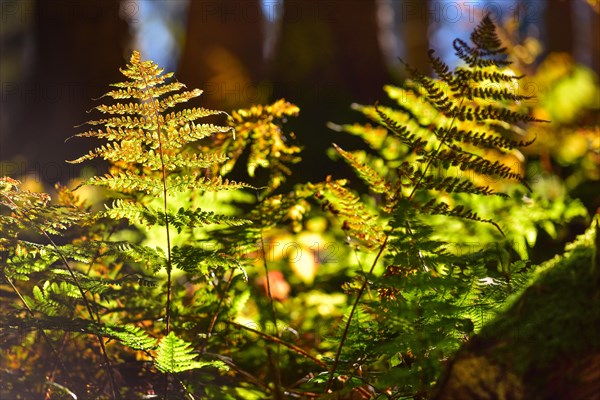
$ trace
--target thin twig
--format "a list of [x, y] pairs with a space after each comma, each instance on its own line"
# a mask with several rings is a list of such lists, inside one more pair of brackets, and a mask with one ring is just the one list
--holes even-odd
[[[22, 215], [36, 229], [44, 236], [55, 250], [69, 273], [82, 298], [91, 320], [95, 321], [93, 312], [90, 304], [85, 294], [85, 293], [68, 261], [58, 246], [41, 226], [39, 226], [31, 219], [29, 215], [22, 213], [18, 206], [11, 198], [6, 195], [3, 196], [14, 206], [14, 210]], [[111, 384], [112, 394], [114, 399], [119, 398], [117, 389], [116, 388], [116, 383], [108, 355], [101, 335], [97, 334], [96, 335], [101, 348], [101, 353], [104, 359], [106, 368]]]
[[[168, 198], [166, 176], [167, 176], [166, 167], [164, 160], [163, 148], [161, 136], [161, 124], [160, 113], [156, 104], [155, 98], [152, 95], [150, 102], [154, 110], [154, 116], [156, 117], [157, 131], [157, 135], [159, 147], [159, 154], [161, 165], [161, 177], [163, 193], [163, 207], [165, 222], [165, 226], [167, 246], [167, 290], [166, 313], [165, 319], [166, 321], [166, 334], [168, 335], [170, 331], [171, 313], [171, 274], [172, 270], [171, 259], [171, 250], [170, 235], [168, 213]], [[150, 91], [150, 87], [148, 83], [146, 74], [144, 68], [139, 68], [143, 72], [143, 76], [146, 92]]]
[[208, 344], [208, 340], [211, 335], [215, 325], [221, 308], [225, 298], [225, 296], [230, 287], [234, 277], [233, 270], [231, 273], [226, 285], [226, 286], [222, 292], [217, 308], [212, 318], [206, 333], [206, 340], [202, 347], [200, 351], [204, 352]]
[[[359, 290], [350, 312], [339, 343], [326, 387], [326, 392], [330, 392], [332, 387], [335, 373], [339, 364], [342, 349], [346, 341], [351, 323], [361, 297], [368, 284], [368, 279], [365, 279]], [[453, 125], [457, 115], [454, 115], [444, 136], [440, 139], [440, 143], [433, 156], [430, 157], [419, 179], [413, 188], [408, 198], [409, 203], [415, 194], [418, 187], [432, 163], [444, 144], [447, 137]], [[384, 241], [381, 245], [370, 269], [368, 275], [372, 274], [378, 261], [386, 247], [390, 236], [394, 232], [394, 227], [391, 227], [390, 231], [387, 232]], [[464, 101], [464, 97], [462, 97], [459, 106], [460, 109]], [[398, 195], [401, 190], [401, 185], [397, 192]]]
[[[270, 308], [271, 316], [274, 327], [275, 337], [279, 338], [279, 334], [277, 324], [277, 320], [275, 311], [274, 302], [271, 291], [270, 279], [264, 240], [262, 229], [263, 224], [262, 221], [262, 213], [259, 229], [259, 235], [262, 254], [263, 264], [265, 270], [267, 287], [267, 295]], [[272, 365], [273, 368], [275, 389], [275, 395], [276, 399], [282, 399], [281, 386], [281, 379], [279, 367], [276, 361]], [[277, 360], [279, 357], [279, 346], [276, 349]], [[271, 356], [269, 352], [266, 353], [271, 361]], [[257, 193], [257, 200], [258, 198], [258, 191]]]
[[286, 342], [279, 338], [262, 332], [241, 324], [229, 320], [228, 324], [235, 326], [239, 328], [247, 330], [251, 332], [260, 336], [265, 339], [284, 346], [293, 351], [309, 359], [321, 367], [326, 368], [327, 366], [325, 363], [314, 356], [310, 354], [303, 349], [297, 346], [290, 343]]

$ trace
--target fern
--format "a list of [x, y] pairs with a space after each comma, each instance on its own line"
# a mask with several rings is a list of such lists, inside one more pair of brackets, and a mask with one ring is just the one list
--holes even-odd
[[234, 139], [223, 132], [217, 134], [211, 146], [216, 146], [228, 155], [229, 159], [220, 168], [220, 173], [224, 175], [232, 171], [247, 147], [249, 151], [247, 165], [247, 171], [250, 177], [254, 177], [258, 168], [269, 169], [269, 177], [265, 187], [264, 195], [268, 194], [279, 187], [291, 173], [290, 166], [300, 161], [299, 153], [302, 149], [294, 143], [295, 139], [294, 133], [284, 133], [282, 126], [289, 116], [297, 116], [300, 108], [281, 99], [272, 104], [264, 106], [254, 106], [248, 109], [241, 109], [233, 112], [228, 122], [235, 133]]
[[[206, 274], [209, 270], [192, 268], [173, 258], [170, 227], [174, 226], [180, 233], [185, 223], [192, 225], [203, 222], [227, 222], [233, 225], [243, 225], [245, 221], [237, 221], [232, 217], [221, 217], [195, 209], [181, 209], [174, 215], [169, 210], [169, 202], [177, 193], [190, 190], [203, 191], [216, 191], [249, 187], [245, 184], [224, 180], [219, 176], [210, 176], [210, 168], [226, 160], [225, 154], [199, 153], [191, 150], [191, 144], [211, 135], [233, 133], [233, 128], [206, 123], [199, 123], [198, 119], [219, 115], [223, 112], [198, 108], [172, 111], [176, 105], [185, 103], [201, 94], [200, 90], [187, 91], [182, 83], [168, 81], [174, 74], [166, 73], [151, 61], [142, 61], [138, 52], [133, 51], [128, 67], [120, 71], [128, 80], [111, 85], [117, 89], [107, 92], [104, 96], [117, 100], [131, 99], [137, 102], [98, 105], [95, 109], [108, 116], [87, 122], [93, 126], [103, 126], [105, 129], [91, 130], [75, 136], [103, 139], [107, 142], [72, 162], [77, 163], [96, 158], [102, 158], [111, 162], [110, 172], [102, 177], [94, 177], [88, 180], [87, 184], [106, 187], [125, 196], [127, 200], [116, 200], [103, 215], [115, 219], [127, 218], [133, 223], [141, 222], [147, 225], [163, 225], [166, 235], [166, 255], [164, 259], [152, 249], [140, 247], [136, 248], [127, 245], [121, 250], [134, 251], [128, 256], [136, 261], [155, 259], [149, 265], [155, 272], [162, 268], [167, 271], [166, 294], [166, 331], [170, 331], [172, 288], [171, 276], [173, 266], [178, 266], [189, 272], [202, 271]], [[148, 207], [148, 196], [163, 198], [160, 208]], [[201, 262], [204, 254], [195, 252], [196, 259], [186, 261], [193, 264]]]
[[[399, 373], [407, 379], [395, 390], [410, 396], [425, 396], [440, 370], [439, 360], [459, 348], [461, 338], [481, 328], [493, 312], [492, 307], [486, 308], [490, 291], [483, 287], [483, 282], [495, 282], [486, 269], [485, 252], [475, 251], [467, 257], [449, 250], [446, 241], [434, 239], [434, 227], [428, 225], [426, 216], [436, 215], [490, 224], [503, 234], [500, 224], [460, 203], [460, 196], [485, 196], [508, 197], [501, 190], [500, 179], [512, 179], [528, 187], [522, 172], [503, 164], [503, 157], [532, 142], [523, 138], [523, 123], [544, 122], [529, 115], [520, 104], [527, 97], [514, 94], [511, 85], [520, 78], [507, 69], [506, 55], [496, 35], [494, 26], [488, 15], [471, 34], [472, 46], [457, 38], [454, 42], [457, 56], [467, 65], [452, 70], [430, 50], [430, 63], [438, 78], [430, 78], [405, 65], [411, 76], [404, 88], [385, 86], [388, 96], [397, 103], [394, 108], [380, 105], [353, 107], [386, 131], [369, 126], [329, 124], [331, 128], [361, 136], [369, 143], [376, 155], [346, 151], [335, 145], [336, 151], [368, 186], [378, 203], [379, 215], [369, 216], [359, 199], [339, 190], [332, 192], [325, 205], [343, 224], [349, 235], [362, 238], [375, 226], [383, 226], [378, 240], [369, 247], [378, 249], [377, 256], [358, 291], [330, 369], [328, 388], [331, 388], [342, 359], [351, 360], [365, 352], [373, 357], [396, 352], [404, 356], [393, 362], [400, 370], [390, 370], [375, 381], [384, 386], [398, 381]], [[376, 345], [363, 347], [349, 330], [360, 299], [369, 283], [379, 291], [379, 300], [366, 301], [367, 310], [376, 322], [369, 329], [385, 332]], [[379, 259], [384, 260], [384, 274], [380, 277], [372, 276]], [[337, 202], [351, 205], [353, 210], [345, 210], [331, 205]]]
[[[441, 377], [447, 361], [499, 331], [501, 351], [513, 325], [503, 322], [503, 314], [553, 306], [565, 292], [559, 290], [548, 304], [536, 299], [549, 283], [571, 282], [574, 272], [563, 267], [593, 258], [592, 247], [581, 239], [562, 257], [536, 268], [526, 258], [540, 230], [558, 238], [558, 224], [587, 214], [582, 205], [559, 196], [554, 204], [529, 191], [518, 149], [536, 140], [527, 128], [529, 122], [541, 122], [529, 114], [524, 104], [529, 98], [513, 92], [519, 77], [511, 71], [491, 21], [487, 16], [471, 35], [471, 43], [456, 39], [453, 46], [464, 64], [452, 70], [432, 51], [428, 52], [435, 79], [404, 65], [412, 77], [402, 87], [386, 86], [387, 100], [371, 105], [352, 105], [368, 122], [328, 126], [364, 139], [367, 149], [349, 150], [334, 144], [331, 153], [347, 164], [369, 191], [359, 194], [350, 181], [329, 176], [324, 182], [299, 184], [281, 193], [302, 149], [284, 123], [299, 114], [298, 106], [282, 100], [229, 113], [188, 106], [202, 91], [189, 89], [135, 51], [122, 72], [125, 78], [100, 98], [88, 130], [75, 136], [99, 141], [91, 151], [72, 161], [108, 160], [109, 173], [91, 177], [81, 184], [100, 187], [109, 196], [93, 207], [77, 198], [80, 191], [57, 187], [57, 196], [28, 192], [19, 181], [0, 177], [0, 295], [2, 301], [0, 333], [3, 368], [11, 374], [0, 386], [0, 395], [10, 397], [21, 389], [30, 398], [67, 395], [89, 398], [160, 396], [164, 398], [317, 398], [383, 398], [430, 398]], [[254, 180], [252, 185], [228, 177], [242, 169]], [[539, 326], [525, 329], [540, 343]], [[589, 290], [597, 277], [582, 272]], [[547, 278], [560, 269], [561, 278]]]
[[193, 353], [190, 347], [191, 344], [178, 337], [172, 332], [171, 332], [159, 342], [156, 354], [155, 365], [157, 369], [165, 373], [178, 373], [194, 369], [202, 368], [208, 366], [217, 367], [221, 369], [227, 369], [224, 363], [219, 361], [203, 362], [196, 360], [197, 355]]

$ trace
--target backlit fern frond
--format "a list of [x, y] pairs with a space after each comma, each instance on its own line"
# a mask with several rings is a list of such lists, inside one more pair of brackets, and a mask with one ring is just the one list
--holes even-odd
[[353, 153], [345, 151], [335, 144], [332, 144], [337, 151], [352, 168], [356, 171], [359, 176], [369, 187], [374, 193], [389, 193], [392, 189], [392, 184], [389, 182], [376, 171], [367, 164], [361, 160], [359, 160], [359, 157], [364, 158], [364, 152], [355, 152]]
[[[181, 207], [174, 213], [169, 211], [166, 216], [169, 225], [175, 227], [179, 233], [186, 228], [191, 228], [215, 224], [221, 224], [231, 226], [239, 226], [251, 223], [251, 221], [232, 216], [221, 215], [210, 211], [205, 211], [200, 209], [192, 210]], [[107, 209], [103, 214], [115, 220], [122, 219], [127, 219], [130, 223], [134, 224], [138, 223], [149, 227], [154, 225], [165, 226], [165, 215], [162, 211], [128, 200], [116, 199]]]
[[362, 245], [368, 248], [375, 248], [383, 243], [384, 239], [384, 232], [377, 215], [370, 211], [362, 202], [358, 196], [349, 189], [345, 187], [346, 181], [342, 180], [335, 181], [328, 178], [325, 183], [318, 185], [314, 185], [315, 195], [322, 203], [322, 208], [332, 213], [342, 223], [341, 227], [345, 232], [349, 238], [356, 240]]
[[21, 182], [7, 177], [0, 177], [0, 226], [4, 234], [0, 238], [0, 250], [9, 243], [16, 245], [16, 239], [26, 232], [38, 234], [43, 231], [49, 234], [61, 234], [69, 228], [83, 221], [87, 215], [86, 211], [78, 208], [74, 205], [60, 204], [51, 204], [50, 196], [44, 193], [36, 193], [20, 189]]
[[132, 102], [118, 102], [114, 104], [102, 104], [94, 108], [108, 117], [87, 122], [93, 126], [101, 126], [105, 129], [91, 130], [75, 136], [103, 139], [107, 142], [72, 162], [77, 163], [96, 158], [102, 158], [112, 163], [110, 174], [90, 179], [87, 183], [105, 186], [115, 191], [128, 193], [139, 192], [154, 195], [162, 189], [161, 181], [176, 173], [187, 172], [200, 177], [202, 170], [224, 161], [226, 156], [219, 154], [201, 154], [190, 150], [190, 144], [211, 135], [218, 133], [232, 133], [232, 128], [197, 121], [203, 118], [225, 113], [219, 111], [197, 108], [181, 110], [172, 110], [177, 105], [186, 102], [201, 95], [201, 91], [197, 89], [189, 91], [185, 90], [185, 85], [179, 82], [168, 82], [174, 74], [166, 73], [153, 62], [141, 60], [139, 52], [134, 51], [128, 66], [120, 71], [128, 80], [113, 84], [117, 89], [108, 92], [102, 97], [109, 97], [116, 100], [132, 100]]
[[[516, 92], [518, 78], [507, 66], [505, 50], [496, 35], [494, 25], [487, 15], [471, 35], [472, 46], [457, 38], [454, 42], [455, 54], [466, 64], [453, 69], [430, 50], [429, 60], [436, 77], [429, 77], [405, 64], [411, 77], [403, 87], [385, 86], [385, 90], [394, 105], [352, 106], [371, 122], [367, 125], [330, 125], [333, 129], [361, 136], [373, 150], [370, 154], [335, 148], [374, 195], [370, 203], [364, 202], [335, 181], [327, 180], [318, 196], [325, 199], [324, 207], [344, 220], [344, 227], [351, 236], [370, 239], [367, 247], [378, 251], [375, 261], [357, 293], [359, 299], [368, 286], [378, 290], [380, 298], [366, 304], [376, 324], [370, 327], [384, 333], [387, 338], [372, 345], [357, 345], [343, 353], [346, 360], [369, 354], [400, 354], [400, 360], [389, 360], [402, 368], [403, 384], [398, 388], [398, 374], [390, 370], [390, 380], [380, 377], [372, 378], [394, 387], [406, 396], [426, 397], [428, 383], [440, 370], [439, 360], [459, 347], [461, 338], [480, 328], [493, 311], [485, 305], [491, 292], [484, 292], [481, 282], [491, 282], [500, 277], [482, 250], [473, 250], [467, 255], [454, 251], [445, 239], [452, 236], [452, 231], [438, 232], [432, 222], [441, 216], [491, 224], [502, 233], [498, 223], [463, 202], [466, 196], [489, 196], [504, 197], [502, 180], [513, 180], [528, 185], [519, 165], [508, 165], [506, 159], [518, 153], [517, 148], [532, 143], [524, 128], [528, 122], [543, 122], [529, 114], [523, 103], [529, 98]], [[332, 370], [337, 372], [350, 323], [347, 323]], [[384, 263], [384, 274], [379, 277], [371, 275], [380, 260]], [[510, 272], [505, 272], [504, 279], [510, 279]], [[359, 303], [357, 299], [349, 319]], [[333, 372], [328, 383], [331, 389]]]
[[198, 354], [194, 354], [191, 348], [191, 344], [178, 337], [172, 332], [171, 332], [159, 342], [156, 354], [155, 365], [157, 369], [165, 373], [177, 373], [209, 366], [216, 367], [222, 369], [227, 369], [224, 363], [220, 361], [212, 361], [206, 362], [196, 360]]
[[300, 161], [299, 155], [301, 148], [295, 144], [295, 135], [291, 132], [284, 132], [283, 125], [289, 117], [299, 115], [299, 108], [292, 104], [282, 99], [272, 104], [264, 106], [259, 105], [246, 109], [241, 109], [233, 112], [229, 120], [229, 125], [235, 132], [234, 138], [222, 133], [216, 135], [213, 145], [220, 147], [230, 159], [223, 164], [220, 170], [222, 174], [227, 174], [232, 170], [243, 153], [245, 149], [249, 149], [247, 165], [247, 172], [253, 178], [259, 168], [271, 169], [267, 185], [269, 192], [280, 186], [291, 173], [290, 166]]
[[[527, 113], [519, 103], [527, 97], [515, 94], [515, 83], [519, 78], [506, 68], [504, 51], [495, 33], [493, 24], [487, 16], [472, 34], [474, 46], [470, 47], [459, 40], [454, 43], [463, 51], [456, 54], [468, 65], [451, 70], [441, 59], [430, 52], [430, 62], [439, 78], [430, 78], [407, 66], [412, 78], [405, 88], [386, 86], [386, 92], [396, 102], [397, 108], [379, 106], [371, 107], [354, 107], [375, 123], [387, 129], [388, 134], [376, 149], [387, 167], [374, 171], [356, 160], [349, 159], [349, 152], [336, 148], [375, 193], [385, 192], [395, 194], [386, 198], [392, 201], [403, 195], [413, 198], [434, 196], [438, 193], [467, 193], [475, 195], [504, 195], [497, 190], [499, 179], [512, 179], [527, 185], [521, 171], [504, 163], [503, 159], [520, 147], [532, 143], [533, 139], [527, 140], [522, 139], [524, 123], [538, 120]], [[447, 209], [444, 214], [471, 219], [489, 221], [457, 208], [455, 213]], [[357, 127], [343, 126], [344, 130], [355, 134]], [[392, 155], [388, 147], [395, 149]]]

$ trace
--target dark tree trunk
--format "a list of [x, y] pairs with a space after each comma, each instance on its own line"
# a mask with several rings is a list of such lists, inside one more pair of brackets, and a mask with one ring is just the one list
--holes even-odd
[[79, 168], [68, 165], [63, 160], [76, 158], [89, 148], [89, 144], [74, 140], [64, 144], [65, 139], [85, 129], [73, 128], [91, 118], [85, 112], [94, 106], [93, 100], [108, 90], [108, 84], [122, 80], [118, 68], [124, 64], [126, 54], [123, 49], [130, 43], [127, 23], [120, 17], [120, 2], [116, 0], [88, 0], [81, 2], [54, 0], [50, 1], [37, 1], [31, 11], [34, 15], [34, 35], [35, 49], [33, 57], [34, 67], [31, 79], [21, 82], [5, 92], [5, 101], [17, 103], [21, 111], [2, 135], [6, 137], [6, 146], [1, 157], [11, 159], [18, 155], [25, 156], [27, 163], [15, 159], [9, 168], [12, 175], [24, 172], [38, 174], [40, 178], [48, 183], [58, 181], [65, 182], [69, 179], [77, 177]]
[[285, 1], [280, 33], [272, 67], [273, 90], [275, 98], [283, 97], [301, 107], [300, 120], [296, 129], [300, 142], [307, 143], [303, 156], [303, 169], [309, 180], [324, 179], [322, 171], [340, 167], [332, 164], [324, 153], [333, 141], [343, 145], [346, 138], [325, 128], [328, 121], [347, 122], [351, 103], [356, 102], [370, 104], [384, 97], [382, 86], [390, 81], [378, 40], [377, 10], [375, 2], [358, 0], [338, 1], [293, 0]]
[[573, 55], [574, 44], [573, 29], [573, 0], [553, 0], [546, 2], [546, 34], [547, 38], [546, 43], [548, 53], [555, 52], [565, 52]]
[[202, 106], [225, 110], [240, 107], [246, 107], [250, 104], [266, 101], [266, 96], [257, 84], [264, 78], [265, 63], [263, 53], [264, 22], [259, 0], [232, 0], [212, 1], [196, 0], [190, 2], [188, 14], [188, 28], [180, 65], [178, 69], [177, 78], [191, 88], [203, 89]]
[[289, 85], [300, 90], [308, 85], [312, 87], [323, 86], [336, 90], [340, 89], [357, 101], [370, 102], [381, 97], [381, 87], [390, 80], [378, 41], [377, 7], [375, 2], [357, 0], [335, 1], [294, 0], [285, 2], [281, 33], [277, 48], [274, 69], [274, 79], [277, 84]]
[[[399, 32], [400, 40], [403, 42], [405, 50], [405, 61], [412, 67], [424, 73], [430, 70], [429, 59], [427, 55], [429, 48], [429, 12], [431, 5], [429, 0], [414, 1], [410, 0], [401, 0], [400, 8], [398, 11]], [[443, 15], [433, 7], [434, 18], [440, 22], [444, 22]]]

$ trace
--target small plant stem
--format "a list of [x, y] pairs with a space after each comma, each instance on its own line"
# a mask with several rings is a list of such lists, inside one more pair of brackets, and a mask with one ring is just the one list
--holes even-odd
[[[326, 387], [326, 392], [330, 392], [332, 387], [335, 373], [339, 364], [342, 349], [346, 341], [351, 323], [361, 298], [368, 284], [368, 276], [372, 274], [378, 261], [386, 247], [390, 236], [393, 232], [393, 227], [389, 232], [387, 232], [383, 242], [379, 248], [378, 252], [365, 279], [358, 292], [352, 307], [346, 323], [339, 343]], [[413, 188], [408, 198], [409, 203], [415, 194], [417, 189], [432, 163], [444, 144], [447, 137], [453, 125], [457, 115], [454, 115], [444, 136], [440, 139], [440, 143], [433, 156], [429, 158], [421, 176]], [[464, 101], [464, 97], [462, 97], [458, 108], [462, 107]], [[410, 225], [407, 225], [408, 232], [412, 232], [410, 229]], [[423, 261], [420, 253], [419, 255], [421, 260]], [[425, 264], [423, 262], [424, 268], [427, 268]], [[400, 192], [401, 188], [397, 190]]]
[[[19, 213], [36, 229], [43, 235], [55, 250], [69, 273], [80, 294], [91, 320], [95, 321], [94, 313], [82, 287], [67, 259], [57, 245], [43, 228], [37, 225], [27, 214], [23, 214], [16, 203], [12, 199], [7, 196], [4, 197], [14, 206], [14, 210]], [[105, 363], [105, 367], [110, 380], [113, 399], [119, 398], [118, 392], [116, 388], [116, 383], [108, 355], [101, 335], [97, 334], [96, 336], [98, 340]]]
[[[263, 264], [266, 273], [267, 295], [270, 307], [272, 322], [274, 325], [274, 329], [275, 337], [279, 338], [279, 335], [275, 310], [273, 298], [272, 298], [270, 281], [267, 257], [262, 229], [262, 222], [261, 220], [260, 235], [259, 233], [262, 254]], [[274, 372], [275, 394], [275, 399], [281, 399], [281, 378], [277, 360], [272, 363], [273, 374]], [[279, 344], [278, 344], [275, 358], [278, 359], [279, 353]], [[268, 351], [267, 354], [270, 361], [272, 359], [270, 351]]]
[[234, 273], [232, 271], [226, 285], [226, 286], [223, 290], [216, 310], [212, 318], [206, 333], [206, 341], [201, 348], [201, 352], [204, 352], [208, 344], [208, 340], [211, 335], [215, 325], [218, 318], [219, 313], [225, 298], [225, 296], [231, 285], [234, 277]]
[[229, 321], [228, 323], [238, 328], [246, 330], [260, 336], [266, 340], [279, 344], [299, 354], [312, 361], [316, 364], [321, 367], [326, 367], [326, 364], [322, 361], [308, 353], [303, 349], [290, 343], [286, 342], [279, 338], [251, 328], [249, 327], [235, 322]]
[[330, 373], [326, 388], [326, 392], [330, 391], [333, 384], [334, 375], [339, 363], [341, 352], [346, 340], [354, 313], [356, 312], [360, 299], [368, 284], [368, 276], [372, 274], [377, 263], [387, 245], [390, 233], [387, 233], [382, 244], [379, 248], [379, 250], [365, 279], [359, 290], [350, 312], [341, 337], [340, 343], [337, 349], [333, 365], [330, 371]]
[[[166, 334], [168, 335], [170, 331], [171, 317], [171, 293], [172, 289], [171, 278], [172, 269], [171, 260], [171, 248], [170, 233], [168, 215], [168, 198], [166, 176], [167, 178], [166, 166], [164, 160], [164, 154], [161, 133], [162, 126], [160, 120], [160, 113], [157, 106], [154, 97], [152, 97], [150, 102], [154, 110], [154, 115], [156, 119], [157, 129], [157, 134], [159, 146], [159, 154], [161, 165], [161, 176], [163, 195], [163, 207], [165, 222], [165, 226], [167, 246], [167, 266], [166, 270], [167, 274], [167, 293], [165, 317], [166, 329]], [[148, 91], [150, 87], [148, 83], [145, 71], [144, 70], [143, 77], [146, 91]]]
[[[156, 128], [159, 147], [159, 154], [161, 165], [161, 177], [163, 196], [163, 208], [165, 224], [167, 253], [167, 264], [166, 268], [167, 276], [167, 292], [165, 316], [166, 331], [166, 335], [170, 334], [171, 320], [171, 308], [172, 282], [171, 245], [169, 224], [168, 215], [168, 198], [166, 176], [167, 178], [166, 166], [164, 160], [164, 153], [161, 135], [162, 126], [160, 120], [160, 113], [156, 104], [156, 99], [152, 95], [150, 102], [154, 111], [154, 117], [156, 118], [157, 130]], [[163, 395], [163, 399], [167, 399], [168, 388], [169, 384], [169, 374], [165, 374], [165, 389]], [[148, 83], [146, 74], [142, 69], [143, 73], [142, 74], [145, 86], [145, 90], [148, 91], [150, 86]]]

